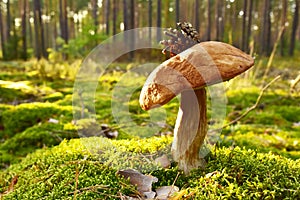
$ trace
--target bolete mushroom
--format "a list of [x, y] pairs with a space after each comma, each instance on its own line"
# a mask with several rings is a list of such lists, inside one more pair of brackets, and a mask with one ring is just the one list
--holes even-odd
[[172, 146], [172, 151], [173, 159], [178, 162], [179, 168], [187, 174], [192, 169], [203, 166], [203, 158], [200, 158], [199, 152], [202, 145], [207, 134], [208, 126], [206, 113], [207, 109], [206, 103], [207, 99], [205, 87], [214, 84], [229, 80], [242, 73], [254, 65], [254, 61], [251, 56], [228, 44], [214, 41], [208, 41], [199, 43], [172, 57], [161, 64], [153, 71], [147, 79], [141, 91], [139, 102], [142, 109], [147, 110], [166, 104], [177, 95], [181, 94], [180, 106], [174, 130], [174, 140]]

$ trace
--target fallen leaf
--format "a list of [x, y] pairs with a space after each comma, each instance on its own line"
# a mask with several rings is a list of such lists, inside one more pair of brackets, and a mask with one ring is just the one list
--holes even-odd
[[167, 155], [164, 154], [164, 155], [155, 159], [155, 163], [159, 165], [164, 168], [168, 168], [172, 165], [171, 164], [167, 156]]
[[179, 191], [179, 188], [175, 186], [162, 186], [164, 187], [157, 188], [156, 191], [157, 195], [156, 199], [159, 200], [168, 200], [174, 193]]
[[132, 169], [124, 169], [126, 170], [121, 170], [117, 171], [117, 174], [122, 176], [127, 179], [129, 178], [130, 183], [133, 185], [137, 186], [137, 190], [142, 194], [145, 196], [149, 195], [151, 196], [153, 195], [152, 190], [152, 184], [153, 182], [157, 182], [159, 180], [155, 177], [150, 175], [145, 175], [136, 170]]

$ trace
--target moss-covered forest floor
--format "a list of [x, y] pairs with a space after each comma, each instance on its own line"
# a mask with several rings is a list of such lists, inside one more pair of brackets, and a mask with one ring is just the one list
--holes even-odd
[[[225, 84], [227, 100], [225, 124], [232, 121], [242, 114], [255, 103], [261, 91], [261, 87], [280, 74], [281, 78], [270, 86], [264, 93], [258, 107], [236, 123], [223, 129], [220, 140], [206, 157], [207, 165], [205, 169], [194, 170], [188, 177], [179, 171], [174, 161], [169, 168], [162, 168], [153, 161], [164, 153], [170, 157], [171, 135], [178, 111], [178, 99], [174, 100], [165, 106], [167, 113], [166, 123], [159, 134], [151, 136], [141, 132], [145, 123], [149, 118], [149, 114], [141, 110], [138, 103], [139, 91], [134, 92], [130, 98], [129, 109], [133, 121], [141, 127], [130, 133], [122, 131], [124, 124], [117, 124], [111, 113], [111, 98], [113, 88], [128, 68], [136, 66], [133, 64], [116, 64], [100, 78], [95, 97], [95, 104], [97, 125], [94, 121], [84, 119], [74, 123], [72, 101], [74, 78], [80, 62], [55, 64], [44, 61], [0, 63], [0, 199], [124, 199], [129, 196], [138, 197], [138, 190], [122, 177], [116, 175], [117, 170], [131, 168], [158, 178], [158, 182], [153, 184], [153, 190], [161, 186], [176, 185], [181, 190], [173, 195], [175, 199], [300, 199], [300, 82], [291, 93], [290, 84], [300, 71], [300, 59], [279, 59], [275, 60], [266, 80], [262, 81], [263, 74], [267, 59], [256, 60], [256, 66], [245, 74]], [[104, 124], [119, 133], [116, 139], [97, 136], [99, 130], [97, 124]], [[90, 137], [79, 138], [78, 130], [89, 132]], [[143, 135], [148, 137], [138, 137]]]

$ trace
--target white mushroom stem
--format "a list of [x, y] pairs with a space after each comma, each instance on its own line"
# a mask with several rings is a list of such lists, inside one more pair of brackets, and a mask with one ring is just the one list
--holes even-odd
[[203, 143], [207, 133], [207, 117], [206, 113], [207, 109], [206, 100], [206, 88], [201, 88], [203, 89], [183, 91], [181, 94], [181, 99], [180, 106], [175, 126], [174, 133], [174, 139], [172, 147], [172, 151], [173, 157], [178, 163], [179, 169], [183, 170], [186, 175], [193, 169], [200, 167], [205, 167], [205, 162], [203, 158], [200, 158], [200, 149]]

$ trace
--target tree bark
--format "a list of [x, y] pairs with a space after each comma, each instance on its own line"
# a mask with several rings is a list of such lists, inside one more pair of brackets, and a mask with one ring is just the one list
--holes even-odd
[[[130, 29], [134, 29], [135, 27], [135, 2], [134, 0], [130, 0]], [[130, 50], [131, 50], [129, 54], [130, 56], [130, 60], [131, 62], [134, 58], [134, 54], [135, 40], [135, 35], [133, 30], [130, 34], [130, 37], [131, 35], [129, 42], [130, 40]]]
[[271, 46], [271, 20], [270, 16], [271, 8], [271, 4], [270, 0], [264, 0], [264, 6], [262, 22], [261, 27], [262, 27], [261, 38], [261, 53], [265, 55], [269, 55], [270, 54]]
[[[249, 9], [248, 12], [248, 17], [247, 32], [247, 37], [246, 42], [248, 46], [249, 44], [251, 36], [251, 33], [252, 19], [253, 3], [253, 0], [248, 0]], [[247, 49], [245, 50], [249, 51], [249, 47], [247, 47]]]
[[206, 136], [208, 127], [207, 122], [207, 118], [206, 113], [207, 107], [206, 103], [207, 99], [206, 92], [206, 88], [201, 88], [203, 89], [185, 91], [181, 93], [181, 100], [175, 127], [174, 130], [174, 140], [172, 146], [172, 153], [174, 160], [178, 162], [179, 169], [183, 170], [186, 175], [193, 169], [200, 167], [205, 167], [205, 163], [204, 158], [200, 158], [200, 150]]
[[295, 0], [295, 6], [293, 22], [291, 36], [290, 42], [289, 55], [292, 56], [293, 56], [294, 52], [296, 36], [297, 29], [298, 25], [299, 15], [299, 0]]
[[195, 14], [195, 20], [194, 24], [195, 28], [199, 33], [200, 31], [200, 11], [199, 13], [200, 7], [200, 0], [195, 0], [194, 12]]
[[211, 40], [211, 18], [212, 14], [211, 11], [211, 6], [212, 2], [209, 0], [207, 2], [207, 30], [206, 39], [207, 41]]
[[[157, 27], [160, 28], [161, 28], [162, 24], [161, 19], [161, 0], [157, 0]], [[160, 41], [162, 38], [162, 34], [160, 29], [157, 29], [157, 41]]]
[[47, 54], [45, 49], [44, 32], [41, 15], [42, 16], [41, 8], [41, 4], [40, 0], [35, 0], [33, 1], [34, 5], [34, 18], [35, 36], [35, 43], [36, 57], [37, 59], [41, 59], [42, 57], [47, 58]]
[[151, 29], [152, 25], [152, 16], [153, 18], [152, 13], [152, 0], [149, 0], [148, 3], [148, 26], [150, 27], [148, 32], [149, 36], [149, 42], [151, 46], [152, 37], [152, 33]]
[[117, 5], [117, 0], [113, 0], [113, 35], [116, 35], [117, 31], [117, 14], [118, 10]]
[[6, 13], [7, 11], [6, 16], [6, 41], [9, 41], [10, 40], [11, 26], [11, 19], [10, 4], [10, 0], [7, 0], [6, 7], [7, 8]]
[[27, 52], [27, 27], [26, 29], [27, 23], [26, 24], [27, 19], [26, 16], [26, 12], [28, 0], [23, 0], [23, 3], [21, 12], [21, 16], [22, 22], [21, 21], [22, 33], [22, 59], [27, 60], [28, 57]]
[[110, 31], [110, 19], [109, 21], [110, 13], [110, 0], [106, 0], [105, 7], [105, 17], [106, 31], [106, 35], [109, 35]]
[[[287, 22], [287, 4], [288, 4], [287, 0], [282, 0], [282, 10], [281, 23], [281, 27], [279, 28], [284, 27], [285, 27], [285, 23]], [[285, 36], [285, 30], [283, 30], [280, 42], [280, 52], [281, 56], [284, 56], [285, 39], [284, 34]]]
[[175, 20], [175, 26], [177, 26], [177, 24], [180, 20], [180, 1], [178, 0], [176, 0], [175, 5], [175, 18], [176, 22]]
[[218, 41], [222, 41], [223, 35], [223, 23], [224, 17], [223, 8], [224, 4], [222, 0], [217, 0], [216, 5], [216, 16], [215, 20], [216, 28], [216, 40]]
[[243, 9], [243, 14], [242, 29], [242, 42], [241, 46], [243, 51], [245, 51], [247, 47], [247, 36], [248, 38], [246, 30], [247, 18], [247, 6], [248, 0], [244, 0]]
[[125, 32], [128, 28], [128, 23], [127, 18], [128, 20], [128, 15], [127, 8], [128, 10], [127, 4], [127, 0], [123, 0], [123, 16], [124, 30]]
[[2, 56], [5, 61], [7, 56], [6, 54], [5, 41], [6, 43], [5, 38], [5, 32], [3, 24], [2, 6], [1, 4], [3, 3], [1, 0], [0, 5], [0, 32], [1, 42]]
[[95, 33], [97, 33], [98, 28], [99, 24], [98, 17], [98, 9], [97, 0], [91, 0], [92, 10], [92, 15], [94, 22], [95, 29]]
[[61, 36], [64, 40], [67, 45], [69, 41], [69, 35], [68, 20], [67, 13], [68, 15], [67, 10], [67, 0], [59, 0], [60, 14], [60, 24]]

